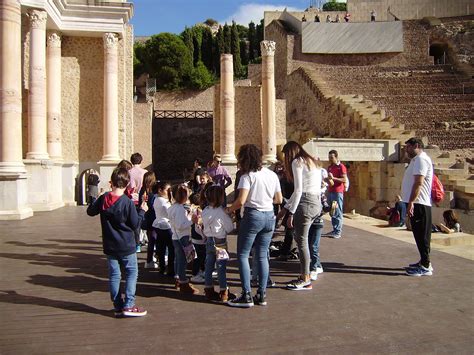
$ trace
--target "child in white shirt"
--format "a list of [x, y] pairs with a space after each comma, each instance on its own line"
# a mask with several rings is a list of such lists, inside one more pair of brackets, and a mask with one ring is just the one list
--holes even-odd
[[184, 205], [187, 201], [189, 196], [189, 190], [186, 185], [182, 184], [172, 186], [172, 195], [174, 202], [168, 210], [168, 215], [172, 233], [172, 238], [175, 251], [175, 262], [176, 272], [179, 278], [179, 287], [181, 293], [190, 294], [196, 294], [200, 291], [194, 287], [189, 282], [186, 276], [187, 259], [185, 253], [185, 248], [193, 245], [190, 237], [191, 233], [191, 227], [192, 223], [191, 216], [191, 211], [186, 209]]
[[[226, 237], [234, 228], [232, 220], [225, 212], [222, 206], [224, 199], [225, 193], [223, 188], [214, 184], [206, 190], [206, 198], [209, 205], [202, 211], [202, 222], [203, 234], [207, 237], [206, 246], [205, 288], [205, 295], [208, 300], [226, 302], [234, 296], [230, 294], [227, 286], [226, 271], [226, 267], [228, 259]], [[212, 274], [215, 264], [217, 264], [218, 278], [220, 289], [219, 294], [214, 290]]]

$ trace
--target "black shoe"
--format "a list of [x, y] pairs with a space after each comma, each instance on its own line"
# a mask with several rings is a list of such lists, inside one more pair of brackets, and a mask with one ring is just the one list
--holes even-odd
[[255, 306], [251, 295], [248, 291], [248, 293], [242, 292], [240, 296], [234, 299], [227, 302], [227, 305], [231, 306], [231, 307], [248, 308]]
[[262, 306], [267, 306], [266, 295], [262, 294], [259, 292], [257, 292], [253, 299], [254, 304]]

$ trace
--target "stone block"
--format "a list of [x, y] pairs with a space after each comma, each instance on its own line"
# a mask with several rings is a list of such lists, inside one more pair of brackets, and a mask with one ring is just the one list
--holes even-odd
[[35, 211], [50, 211], [64, 206], [62, 185], [62, 163], [50, 160], [39, 160], [25, 159], [24, 163], [27, 170], [27, 177], [28, 205]]
[[0, 177], [0, 220], [20, 220], [33, 216], [33, 210], [28, 205], [28, 199], [27, 174], [16, 174], [14, 175]]

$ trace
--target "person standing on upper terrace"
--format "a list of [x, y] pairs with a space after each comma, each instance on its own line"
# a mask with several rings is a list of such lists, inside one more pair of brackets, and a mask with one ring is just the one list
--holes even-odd
[[370, 13], [371, 22], [375, 22], [376, 20], [376, 11], [373, 9]]
[[433, 168], [431, 159], [423, 150], [424, 146], [422, 140], [413, 136], [405, 142], [405, 147], [406, 155], [411, 159], [409, 164], [405, 171], [402, 182], [402, 201], [407, 203], [407, 215], [410, 219], [412, 230], [420, 256], [420, 261], [410, 265], [405, 269], [408, 276], [431, 276], [433, 271], [430, 261], [430, 248], [432, 225], [431, 202], [431, 193], [433, 173]]
[[333, 231], [324, 235], [326, 237], [335, 238], [337, 239], [341, 237], [343, 222], [343, 199], [345, 188], [345, 184], [347, 184], [347, 170], [345, 165], [338, 160], [338, 152], [335, 150], [330, 150], [328, 154], [330, 165], [328, 168], [328, 176], [325, 180], [328, 184], [328, 201], [333, 213], [331, 213], [332, 217], [331, 222], [332, 220]]

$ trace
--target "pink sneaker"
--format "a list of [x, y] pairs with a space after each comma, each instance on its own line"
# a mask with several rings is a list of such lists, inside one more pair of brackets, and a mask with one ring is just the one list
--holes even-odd
[[128, 308], [123, 308], [122, 312], [123, 316], [128, 317], [141, 317], [146, 315], [147, 313], [147, 311], [135, 305], [135, 306]]

